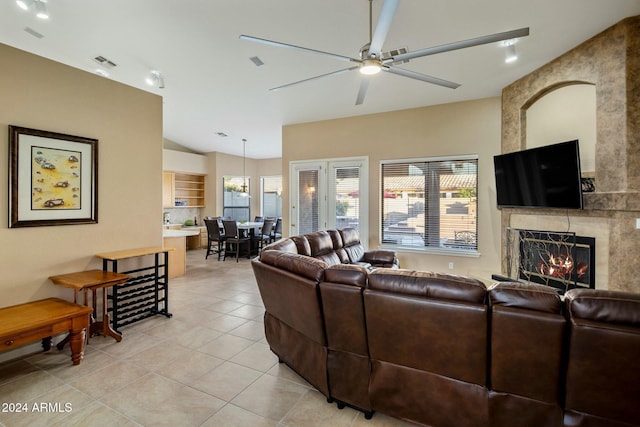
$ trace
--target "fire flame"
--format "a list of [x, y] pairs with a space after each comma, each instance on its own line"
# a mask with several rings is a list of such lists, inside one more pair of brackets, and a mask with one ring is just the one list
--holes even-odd
[[564, 279], [570, 279], [575, 270], [576, 275], [578, 279], [582, 278], [586, 273], [588, 269], [588, 265], [583, 263], [574, 264], [572, 257], [564, 254], [553, 255], [555, 254], [549, 254], [547, 260], [539, 263], [538, 272], [544, 275]]

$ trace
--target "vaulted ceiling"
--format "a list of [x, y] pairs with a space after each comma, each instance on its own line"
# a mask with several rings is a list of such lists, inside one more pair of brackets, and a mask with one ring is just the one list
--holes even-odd
[[[268, 89], [345, 68], [344, 63], [328, 57], [238, 39], [244, 34], [357, 58], [361, 48], [369, 41], [369, 0], [102, 0], [47, 0], [48, 20], [36, 18], [33, 8], [24, 12], [13, 0], [0, 2], [0, 42], [93, 73], [99, 66], [94, 58], [101, 56], [116, 66], [102, 65], [111, 79], [163, 96], [164, 138], [201, 153], [216, 151], [242, 156], [242, 139], [247, 138], [246, 155], [251, 158], [281, 157], [281, 129], [283, 125], [439, 104], [500, 95], [502, 88], [624, 18], [640, 14], [640, 0], [484, 0], [401, 0], [382, 50], [405, 48], [411, 51], [529, 26], [531, 34], [516, 43], [519, 60], [509, 65], [504, 62], [505, 48], [493, 43], [415, 59], [399, 67], [462, 84], [458, 89], [451, 89], [383, 72], [373, 77], [363, 104], [355, 105], [361, 77], [358, 72], [348, 72], [273, 91]], [[165, 88], [151, 87], [144, 82], [151, 70], [161, 71]], [[373, 21], [374, 27], [383, 0], [373, 0]], [[251, 58], [256, 56], [265, 64], [257, 67]]]

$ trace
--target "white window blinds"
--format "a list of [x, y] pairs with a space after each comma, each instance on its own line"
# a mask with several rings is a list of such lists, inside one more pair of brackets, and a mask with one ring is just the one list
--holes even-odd
[[452, 158], [432, 160], [424, 159], [382, 162], [381, 167], [382, 190], [381, 199], [381, 229], [382, 243], [395, 245], [399, 247], [454, 249], [461, 250], [477, 251], [477, 157], [471, 158]]

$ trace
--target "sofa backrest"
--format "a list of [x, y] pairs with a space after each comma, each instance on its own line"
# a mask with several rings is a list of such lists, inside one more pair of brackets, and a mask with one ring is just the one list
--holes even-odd
[[351, 264], [337, 264], [329, 267], [325, 272], [325, 280], [320, 283], [320, 288], [326, 331], [328, 347], [328, 370], [329, 384], [332, 397], [366, 411], [371, 409], [369, 394], [369, 384], [371, 368], [368, 349], [363, 299], [362, 293], [367, 283], [368, 272], [365, 267]]
[[346, 264], [350, 263], [350, 260], [346, 251], [345, 251], [341, 234], [339, 230], [327, 230], [332, 240], [333, 244], [333, 249], [336, 254], [340, 260], [341, 263]]
[[264, 247], [261, 252], [262, 253], [271, 250], [291, 253], [298, 254], [298, 248], [293, 239], [281, 239]]
[[377, 269], [370, 273], [368, 287], [364, 292], [366, 320], [371, 358], [402, 365], [467, 382], [485, 385], [487, 378], [487, 321], [486, 286], [476, 279], [445, 274], [404, 270]]
[[360, 241], [359, 233], [356, 229], [350, 228], [339, 230], [342, 240], [343, 247], [351, 263], [355, 263], [359, 262], [362, 258], [365, 252], [364, 248]]
[[[640, 359], [640, 295], [623, 292], [586, 289], [572, 289], [565, 294], [565, 303], [570, 324], [570, 338], [569, 342], [566, 386], [565, 425], [588, 426], [620, 425], [640, 425], [640, 407], [638, 399], [640, 395], [640, 371], [636, 365]], [[608, 424], [598, 419], [610, 420]]]
[[518, 424], [514, 422], [524, 410], [527, 414], [527, 424], [551, 427], [558, 427], [562, 425], [562, 384], [564, 380], [564, 372], [563, 365], [565, 356], [566, 320], [562, 312], [562, 301], [555, 290], [547, 286], [536, 284], [503, 282], [492, 286], [488, 291], [490, 310], [490, 411], [491, 425], [498, 427], [510, 427]]
[[299, 254], [307, 256], [311, 256], [311, 249], [308, 241], [305, 235], [295, 235], [297, 236], [292, 236], [290, 239], [295, 243], [297, 250]]
[[329, 267], [325, 272], [325, 279], [320, 284], [329, 347], [368, 356], [368, 351], [362, 294], [367, 285], [368, 272], [364, 267], [348, 264], [340, 264]]
[[303, 235], [308, 243], [310, 251], [310, 256], [323, 261], [330, 265], [341, 264], [341, 260], [335, 252], [334, 249], [334, 242], [329, 233], [323, 230], [310, 233]]

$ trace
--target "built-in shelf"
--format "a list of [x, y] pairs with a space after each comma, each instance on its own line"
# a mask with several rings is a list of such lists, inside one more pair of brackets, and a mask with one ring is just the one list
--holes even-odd
[[178, 208], [182, 207], [189, 208], [205, 206], [205, 175], [171, 172], [164, 172], [163, 179], [163, 201], [164, 207]]

